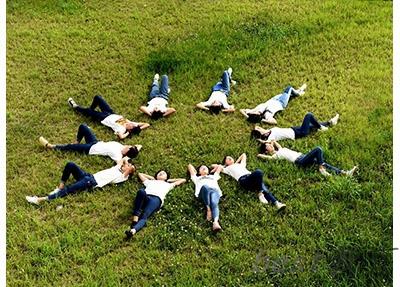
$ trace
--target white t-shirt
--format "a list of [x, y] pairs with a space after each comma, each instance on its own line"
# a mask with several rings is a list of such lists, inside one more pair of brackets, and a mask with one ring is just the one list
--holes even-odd
[[235, 163], [231, 165], [230, 166], [224, 167], [222, 172], [233, 177], [237, 180], [239, 180], [240, 177], [244, 175], [251, 174], [251, 172], [247, 170], [246, 166], [244, 164], [240, 163]]
[[298, 157], [302, 155], [303, 154], [289, 149], [287, 148], [281, 148], [273, 155], [272, 156], [273, 158], [280, 159], [285, 159], [291, 162], [295, 162], [295, 161]]
[[167, 110], [168, 101], [165, 99], [160, 97], [156, 97], [154, 98], [148, 102], [148, 106], [147, 107], [150, 112], [153, 112], [156, 107], [158, 107], [158, 111], [159, 110], [163, 113], [165, 113]]
[[129, 178], [129, 176], [125, 177], [121, 171], [120, 172], [119, 166], [114, 166], [114, 167], [104, 170], [98, 172], [93, 175], [97, 183], [96, 187], [102, 187], [110, 183], [115, 183], [113, 184], [119, 183], [125, 181]]
[[221, 178], [219, 174], [217, 174], [213, 175], [197, 176], [195, 175], [191, 176], [191, 179], [195, 185], [195, 196], [198, 197], [202, 186], [206, 185], [217, 190], [220, 196], [222, 196], [222, 192], [218, 184], [218, 180]]
[[295, 138], [295, 133], [293, 129], [291, 128], [283, 128], [275, 127], [270, 129], [271, 132], [268, 138], [268, 140], [275, 140], [277, 141], [286, 139], [290, 139], [294, 140]]
[[115, 122], [123, 118], [123, 116], [115, 114], [111, 114], [102, 121], [100, 122], [104, 125], [109, 127], [113, 129], [115, 133], [120, 133], [124, 134], [126, 132], [126, 128], [122, 125], [118, 124], [119, 123]]
[[159, 197], [161, 201], [161, 207], [164, 203], [164, 200], [169, 191], [173, 189], [174, 185], [165, 181], [161, 180], [150, 180], [148, 179], [143, 182], [146, 188], [145, 190], [147, 195], [153, 195]]
[[116, 162], [122, 159], [122, 150], [124, 147], [123, 145], [119, 143], [114, 141], [106, 142], [100, 141], [90, 147], [89, 154], [92, 155], [99, 155], [108, 156]]
[[207, 101], [202, 103], [203, 105], [207, 107], [211, 106], [214, 101], [217, 101], [222, 104], [222, 105], [224, 109], [228, 109], [231, 108], [231, 104], [230, 106], [227, 101], [227, 97], [225, 93], [220, 91], [214, 91], [212, 93]]

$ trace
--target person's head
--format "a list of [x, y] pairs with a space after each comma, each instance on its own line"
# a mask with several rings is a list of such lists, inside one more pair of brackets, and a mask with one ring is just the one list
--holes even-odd
[[233, 163], [234, 165], [234, 159], [230, 156], [225, 156], [223, 160], [223, 165], [228, 166], [232, 165]]
[[135, 146], [131, 146], [126, 152], [126, 153], [122, 155], [125, 156], [126, 156], [130, 158], [131, 159], [135, 158], [138, 155], [139, 151], [137, 147]]
[[134, 174], [132, 173], [135, 173], [136, 169], [135, 165], [131, 164], [130, 162], [126, 162], [121, 168], [124, 173], [129, 170], [128, 175]]
[[203, 165], [202, 165], [198, 167], [197, 170], [197, 175], [200, 176], [208, 175], [209, 173], [209, 168], [207, 166]]
[[160, 170], [156, 172], [154, 177], [156, 180], [160, 180], [167, 181], [169, 178], [169, 174], [164, 170]]
[[158, 108], [155, 108], [151, 114], [151, 118], [155, 120], [156, 120], [163, 117], [164, 115], [163, 111], [162, 113]]
[[259, 112], [255, 113], [248, 113], [247, 116], [248, 116], [247, 121], [251, 122], [252, 123], [259, 123], [262, 119], [262, 114]]
[[274, 146], [272, 145], [274, 144], [268, 143], [263, 143], [260, 148], [260, 153], [271, 154], [273, 154], [275, 150]]
[[209, 107], [209, 109], [212, 113], [217, 114], [221, 111], [223, 107], [221, 103], [218, 101], [214, 101]]

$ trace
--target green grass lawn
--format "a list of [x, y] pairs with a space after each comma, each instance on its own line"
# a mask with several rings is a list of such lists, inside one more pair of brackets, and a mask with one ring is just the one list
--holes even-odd
[[[392, 279], [392, 3], [384, 1], [141, 1], [121, 1], [7, 0], [7, 277], [9, 286], [338, 286], [390, 286]], [[178, 112], [166, 120], [150, 121], [152, 126], [137, 137], [125, 140], [129, 144], [142, 144], [144, 148], [135, 162], [140, 172], [151, 174], [164, 167], [175, 177], [185, 177], [187, 164], [220, 162], [224, 155], [238, 156], [243, 152], [247, 152], [249, 169], [262, 168], [273, 193], [289, 206], [284, 214], [277, 214], [273, 208], [261, 205], [255, 195], [241, 190], [231, 178], [224, 176], [219, 183], [225, 195], [220, 204], [222, 232], [214, 236], [205, 220], [203, 207], [194, 197], [194, 185], [189, 183], [175, 189], [168, 195], [162, 211], [150, 219], [147, 226], [130, 241], [125, 241], [124, 231], [128, 226], [133, 199], [141, 184], [136, 176], [125, 184], [67, 197], [36, 207], [25, 202], [25, 195], [43, 195], [55, 189], [66, 161], [74, 161], [91, 173], [110, 167], [114, 163], [107, 158], [48, 151], [39, 146], [37, 138], [41, 135], [56, 143], [72, 142], [79, 123], [88, 122], [102, 141], [116, 139], [110, 130], [71, 111], [66, 102], [71, 95], [78, 103], [88, 105], [95, 94], [102, 94], [116, 111], [134, 120], [149, 121], [138, 109], [146, 100], [152, 78], [155, 72], [168, 73], [172, 90], [170, 104]], [[194, 108], [195, 103], [207, 98], [211, 87], [229, 65], [238, 85], [233, 88], [231, 102], [238, 108], [251, 108], [282, 91], [287, 84], [298, 86], [306, 82], [309, 88], [304, 96], [292, 100], [286, 110], [277, 116], [280, 127], [288, 127], [300, 123], [306, 112], [310, 111], [323, 121], [340, 112], [340, 123], [329, 131], [292, 142], [281, 142], [284, 146], [305, 152], [319, 145], [325, 150], [327, 161], [344, 168], [360, 165], [359, 173], [353, 178], [337, 177], [325, 178], [313, 169], [299, 169], [289, 162], [268, 162], [257, 159], [258, 145], [249, 139], [252, 126], [238, 113], [214, 116]]]

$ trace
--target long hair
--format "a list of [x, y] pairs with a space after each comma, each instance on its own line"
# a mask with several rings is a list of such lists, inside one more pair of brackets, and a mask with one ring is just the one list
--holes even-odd
[[164, 171], [167, 175], [167, 179], [166, 179], [167, 181], [170, 177], [169, 173], [163, 169], [158, 170], [155, 174], [154, 177], [156, 179], [157, 179], [157, 175], [162, 171]]

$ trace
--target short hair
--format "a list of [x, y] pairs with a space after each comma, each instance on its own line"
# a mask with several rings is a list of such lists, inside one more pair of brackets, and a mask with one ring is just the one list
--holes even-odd
[[199, 176], [200, 174], [200, 169], [202, 166], [206, 166], [208, 168], [209, 172], [209, 174], [211, 174], [210, 171], [211, 169], [207, 166], [203, 164], [199, 165], [196, 169], [196, 173], [197, 171], [196, 175]]
[[218, 114], [219, 114], [219, 113], [222, 109], [222, 105], [212, 105], [208, 107], [211, 113]]
[[247, 121], [251, 122], [252, 123], [259, 123], [262, 119], [262, 114], [248, 113], [247, 116], [248, 116]]
[[253, 137], [257, 139], [261, 139], [262, 135], [260, 131], [259, 130], [253, 129], [251, 132], [251, 137]]
[[170, 177], [169, 173], [163, 169], [158, 170], [155, 174], [154, 177], [156, 180], [158, 175], [161, 171], [164, 171], [167, 175], [167, 179], [166, 179], [167, 181]]
[[156, 120], [163, 117], [164, 115], [164, 113], [160, 111], [153, 111], [151, 114], [151, 118], [155, 120]]
[[266, 143], [262, 143], [259, 149], [260, 154], [261, 153], [265, 153], [266, 149]]
[[131, 159], [135, 158], [135, 156], [136, 158], [139, 152], [138, 148], [135, 146], [131, 146], [133, 147], [130, 147], [125, 155]]
[[228, 156], [225, 156], [222, 161], [222, 165], [226, 166], [224, 165], [226, 165], [225, 162]]

